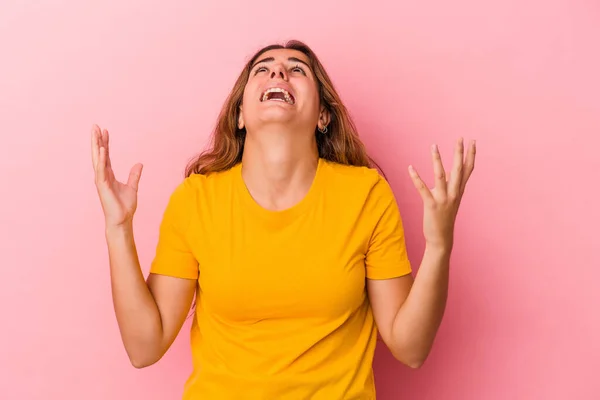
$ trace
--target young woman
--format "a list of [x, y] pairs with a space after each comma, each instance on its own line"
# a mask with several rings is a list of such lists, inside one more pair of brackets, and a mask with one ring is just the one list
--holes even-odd
[[261, 50], [245, 66], [225, 104], [213, 134], [213, 146], [188, 165], [185, 178], [171, 196], [160, 227], [158, 244], [148, 279], [144, 279], [137, 256], [132, 227], [142, 166], [134, 165], [126, 183], [117, 182], [110, 165], [108, 131], [93, 126], [92, 155], [97, 189], [104, 213], [115, 313], [125, 348], [133, 365], [139, 369], [157, 362], [172, 345], [196, 297], [191, 339], [194, 369], [185, 386], [184, 399], [325, 399], [376, 399], [372, 363], [378, 333], [398, 361], [417, 369], [428, 355], [444, 313], [455, 219], [465, 187], [474, 166], [475, 144], [470, 144], [465, 158], [462, 139], [458, 141], [448, 181], [436, 146], [431, 149], [436, 186], [430, 191], [412, 167], [408, 171], [424, 202], [424, 234], [427, 246], [414, 281], [406, 250], [401, 217], [391, 188], [372, 163], [343, 104], [318, 58], [305, 44], [293, 40], [284, 46], [272, 45]]

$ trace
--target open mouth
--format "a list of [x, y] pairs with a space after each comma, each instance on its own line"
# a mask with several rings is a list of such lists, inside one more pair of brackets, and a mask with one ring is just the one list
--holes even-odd
[[295, 105], [295, 99], [293, 95], [284, 89], [280, 88], [270, 88], [265, 91], [262, 95], [260, 99], [261, 102], [268, 101], [279, 101], [284, 102], [291, 105]]

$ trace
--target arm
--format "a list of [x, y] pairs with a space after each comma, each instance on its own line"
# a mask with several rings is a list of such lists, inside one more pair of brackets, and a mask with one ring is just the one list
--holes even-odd
[[425, 251], [416, 279], [409, 274], [398, 278], [378, 280], [367, 279], [367, 288], [375, 319], [382, 338], [396, 359], [412, 368], [419, 368], [425, 361], [431, 349], [445, 310], [448, 288], [449, 256], [447, 252], [428, 247]]
[[[410, 175], [424, 202], [424, 232], [426, 247], [416, 279], [409, 275], [391, 279], [369, 279], [366, 283], [375, 319], [383, 340], [396, 358], [410, 367], [417, 368], [423, 364], [428, 356], [443, 318], [448, 294], [449, 266], [453, 240], [454, 225], [460, 202], [467, 182], [474, 168], [475, 142], [471, 144], [465, 163], [463, 160], [463, 144], [462, 139], [456, 145], [451, 179], [446, 183], [445, 173], [437, 146], [432, 147], [432, 155], [436, 180], [434, 189], [430, 191], [413, 168], [409, 168]], [[376, 236], [382, 236], [373, 243], [374, 252], [385, 253], [401, 242], [404, 249], [402, 232], [387, 232], [382, 227]], [[395, 208], [391, 209], [395, 212], [388, 214], [388, 219], [395, 222], [400, 226]], [[395, 225], [387, 223], [388, 228]], [[383, 262], [376, 258], [374, 262]], [[401, 256], [398, 263], [404, 260]]]
[[143, 278], [134, 239], [132, 223], [137, 204], [137, 192], [142, 169], [142, 164], [137, 164], [131, 169], [127, 183], [119, 182], [114, 176], [109, 155], [109, 133], [95, 125], [92, 130], [92, 159], [95, 175], [95, 182], [105, 219], [105, 233], [108, 248], [113, 302], [117, 320], [124, 346], [132, 364], [139, 368], [153, 364], [163, 356], [174, 340], [184, 321], [195, 292], [198, 264], [188, 248], [183, 233], [186, 229], [189, 196], [183, 185], [173, 194], [162, 223], [157, 253], [151, 271], [164, 273], [160, 275], [151, 274], [146, 283]]
[[154, 274], [150, 274], [146, 283], [141, 271], [131, 225], [127, 224], [119, 227], [106, 227], [106, 237], [109, 254], [112, 294], [115, 313], [123, 343], [132, 365], [139, 369], [159, 361], [174, 341], [184, 322], [194, 296], [197, 281]]

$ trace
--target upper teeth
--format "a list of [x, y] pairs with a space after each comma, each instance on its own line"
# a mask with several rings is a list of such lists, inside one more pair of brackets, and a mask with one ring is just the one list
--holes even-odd
[[266, 101], [269, 94], [275, 92], [279, 92], [284, 94], [284, 97], [287, 103], [291, 104], [295, 103], [294, 102], [291, 95], [284, 89], [275, 87], [269, 89], [264, 92], [261, 98], [261, 101]]

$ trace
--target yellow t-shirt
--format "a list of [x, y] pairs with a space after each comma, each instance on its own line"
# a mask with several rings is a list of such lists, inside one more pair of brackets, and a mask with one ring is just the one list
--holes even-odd
[[377, 340], [377, 332], [366, 291], [365, 279], [386, 279], [411, 273], [400, 214], [391, 187], [374, 169], [341, 165], [320, 158], [315, 178], [309, 191], [302, 201], [287, 210], [274, 212], [260, 207], [248, 192], [241, 175], [241, 163], [226, 171], [207, 175], [191, 175], [172, 194], [161, 224], [156, 256], [151, 267], [152, 273], [199, 280], [199, 289], [191, 337], [193, 371], [185, 386], [183, 400], [305, 400], [375, 400], [372, 361]]

